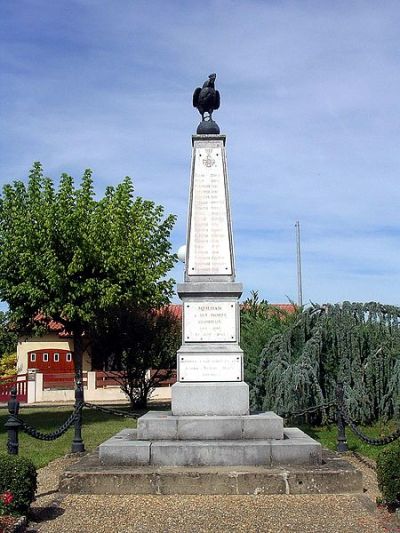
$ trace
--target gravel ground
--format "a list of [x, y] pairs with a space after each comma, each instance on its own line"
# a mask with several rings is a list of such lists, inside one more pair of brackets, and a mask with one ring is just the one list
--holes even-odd
[[266, 532], [276, 533], [285, 532], [306, 533], [310, 532], [327, 533], [389, 533], [400, 532], [386, 511], [376, 511], [375, 500], [379, 493], [374, 472], [355, 458], [349, 456], [349, 461], [362, 471], [364, 476], [364, 494], [355, 495], [245, 496], [134, 496], [62, 495], [57, 492], [58, 476], [63, 469], [76, 459], [68, 457], [54, 461], [39, 471], [39, 486], [36, 502], [32, 505], [34, 516], [29, 532], [80, 533], [112, 533], [161, 532], [165, 533], [240, 532]]

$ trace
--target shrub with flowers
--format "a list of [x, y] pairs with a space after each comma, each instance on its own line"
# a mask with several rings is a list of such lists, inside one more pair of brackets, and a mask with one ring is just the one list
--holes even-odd
[[5, 515], [11, 514], [12, 511], [11, 506], [14, 500], [14, 496], [12, 492], [8, 490], [1, 494], [0, 495], [0, 516]]
[[31, 503], [34, 499], [35, 492], [37, 484], [37, 474], [36, 469], [32, 461], [26, 458], [17, 456], [0, 453], [0, 516], [17, 514], [23, 514], [27, 512]]

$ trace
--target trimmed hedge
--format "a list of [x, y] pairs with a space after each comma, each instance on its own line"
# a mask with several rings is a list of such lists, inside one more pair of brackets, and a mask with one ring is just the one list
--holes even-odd
[[377, 477], [379, 486], [386, 504], [395, 505], [400, 503], [400, 440], [395, 443], [380, 453], [377, 458]]
[[0, 494], [10, 491], [13, 496], [13, 500], [8, 508], [11, 513], [22, 514], [27, 512], [31, 503], [34, 499], [35, 492], [37, 487], [37, 471], [32, 461], [26, 458], [13, 455], [4, 454], [0, 454]]

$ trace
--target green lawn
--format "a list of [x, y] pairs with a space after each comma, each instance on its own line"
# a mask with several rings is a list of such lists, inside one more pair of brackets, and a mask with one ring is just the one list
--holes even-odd
[[[110, 415], [86, 408], [83, 411], [83, 429], [82, 433], [86, 450], [92, 450], [102, 442], [125, 427], [136, 428], [136, 420]], [[20, 439], [19, 454], [32, 459], [37, 468], [43, 467], [55, 458], [63, 456], [71, 451], [71, 444], [73, 437], [73, 428], [70, 428], [63, 436], [54, 441], [40, 441], [20, 432]], [[19, 413], [25, 422], [42, 432], [51, 432], [58, 428], [71, 414], [73, 407], [53, 407], [33, 408], [23, 407]], [[4, 425], [6, 421], [8, 412], [6, 408], [0, 408], [0, 452], [6, 451], [7, 434]], [[118, 407], [118, 410], [128, 411], [128, 408]]]
[[[322, 426], [314, 427], [305, 425], [300, 426], [302, 430], [320, 442], [323, 446], [332, 450], [336, 450], [337, 438], [337, 429], [335, 425], [329, 426]], [[371, 459], [375, 460], [380, 451], [391, 445], [381, 446], [368, 445], [353, 433], [349, 427], [346, 427], [346, 435], [349, 450], [357, 452]], [[367, 427], [365, 426], [360, 426], [364, 433], [373, 438], [380, 438], [390, 434], [399, 427], [399, 421], [392, 421], [386, 422], [379, 422]]]
[[[87, 450], [92, 450], [102, 442], [124, 428], [129, 427], [136, 427], [136, 420], [128, 419], [106, 414], [90, 409], [83, 409], [83, 438]], [[20, 455], [31, 458], [38, 468], [45, 466], [52, 460], [70, 453], [73, 434], [73, 428], [70, 428], [63, 436], [54, 441], [40, 441], [20, 432], [20, 445], [19, 449]], [[33, 408], [23, 407], [19, 415], [30, 425], [43, 432], [52, 432], [63, 423], [72, 411], [72, 406], [68, 407], [51, 407]], [[335, 425], [318, 427], [306, 426], [299, 426], [308, 434], [321, 442], [324, 447], [335, 450], [336, 446], [337, 430]], [[355, 436], [348, 427], [346, 431], [349, 449], [357, 452], [372, 459], [376, 459], [377, 455], [386, 446], [374, 446], [368, 445]], [[399, 422], [391, 421], [387, 423], [380, 422], [368, 427], [361, 428], [372, 437], [380, 437], [388, 434], [398, 427]], [[6, 451], [7, 434], [4, 426], [8, 412], [6, 408], [0, 408], [0, 452]], [[127, 407], [118, 407], [118, 410], [128, 411]]]

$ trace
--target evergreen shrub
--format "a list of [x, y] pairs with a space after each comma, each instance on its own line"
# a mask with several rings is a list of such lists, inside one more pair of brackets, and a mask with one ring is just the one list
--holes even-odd
[[32, 461], [26, 458], [5, 454], [0, 454], [0, 495], [11, 495], [7, 500], [7, 514], [23, 514], [27, 512], [31, 503], [34, 499], [35, 492], [37, 487], [37, 471]]
[[262, 352], [267, 343], [275, 336], [283, 332], [288, 326], [294, 322], [301, 309], [293, 304], [290, 311], [282, 309], [278, 306], [271, 305], [264, 299], [259, 300], [258, 291], [252, 291], [250, 296], [243, 304], [241, 308], [241, 323], [240, 344], [244, 354], [244, 363], [245, 381], [252, 387], [255, 380]]
[[[379, 419], [399, 418], [400, 411], [400, 308], [374, 302], [362, 303], [343, 302], [342, 304], [312, 305], [298, 314], [293, 322], [285, 324], [285, 328], [267, 342], [262, 352], [251, 392], [252, 408], [256, 410], [272, 410], [280, 414], [289, 413], [336, 401], [336, 385], [338, 381], [344, 382], [346, 402], [352, 418], [358, 423], [368, 424]], [[326, 422], [336, 416], [336, 407], [333, 405], [322, 410], [322, 414], [307, 422], [317, 423]]]
[[400, 442], [396, 441], [394, 444], [380, 452], [377, 459], [377, 476], [379, 486], [386, 504], [393, 505], [400, 505]]

